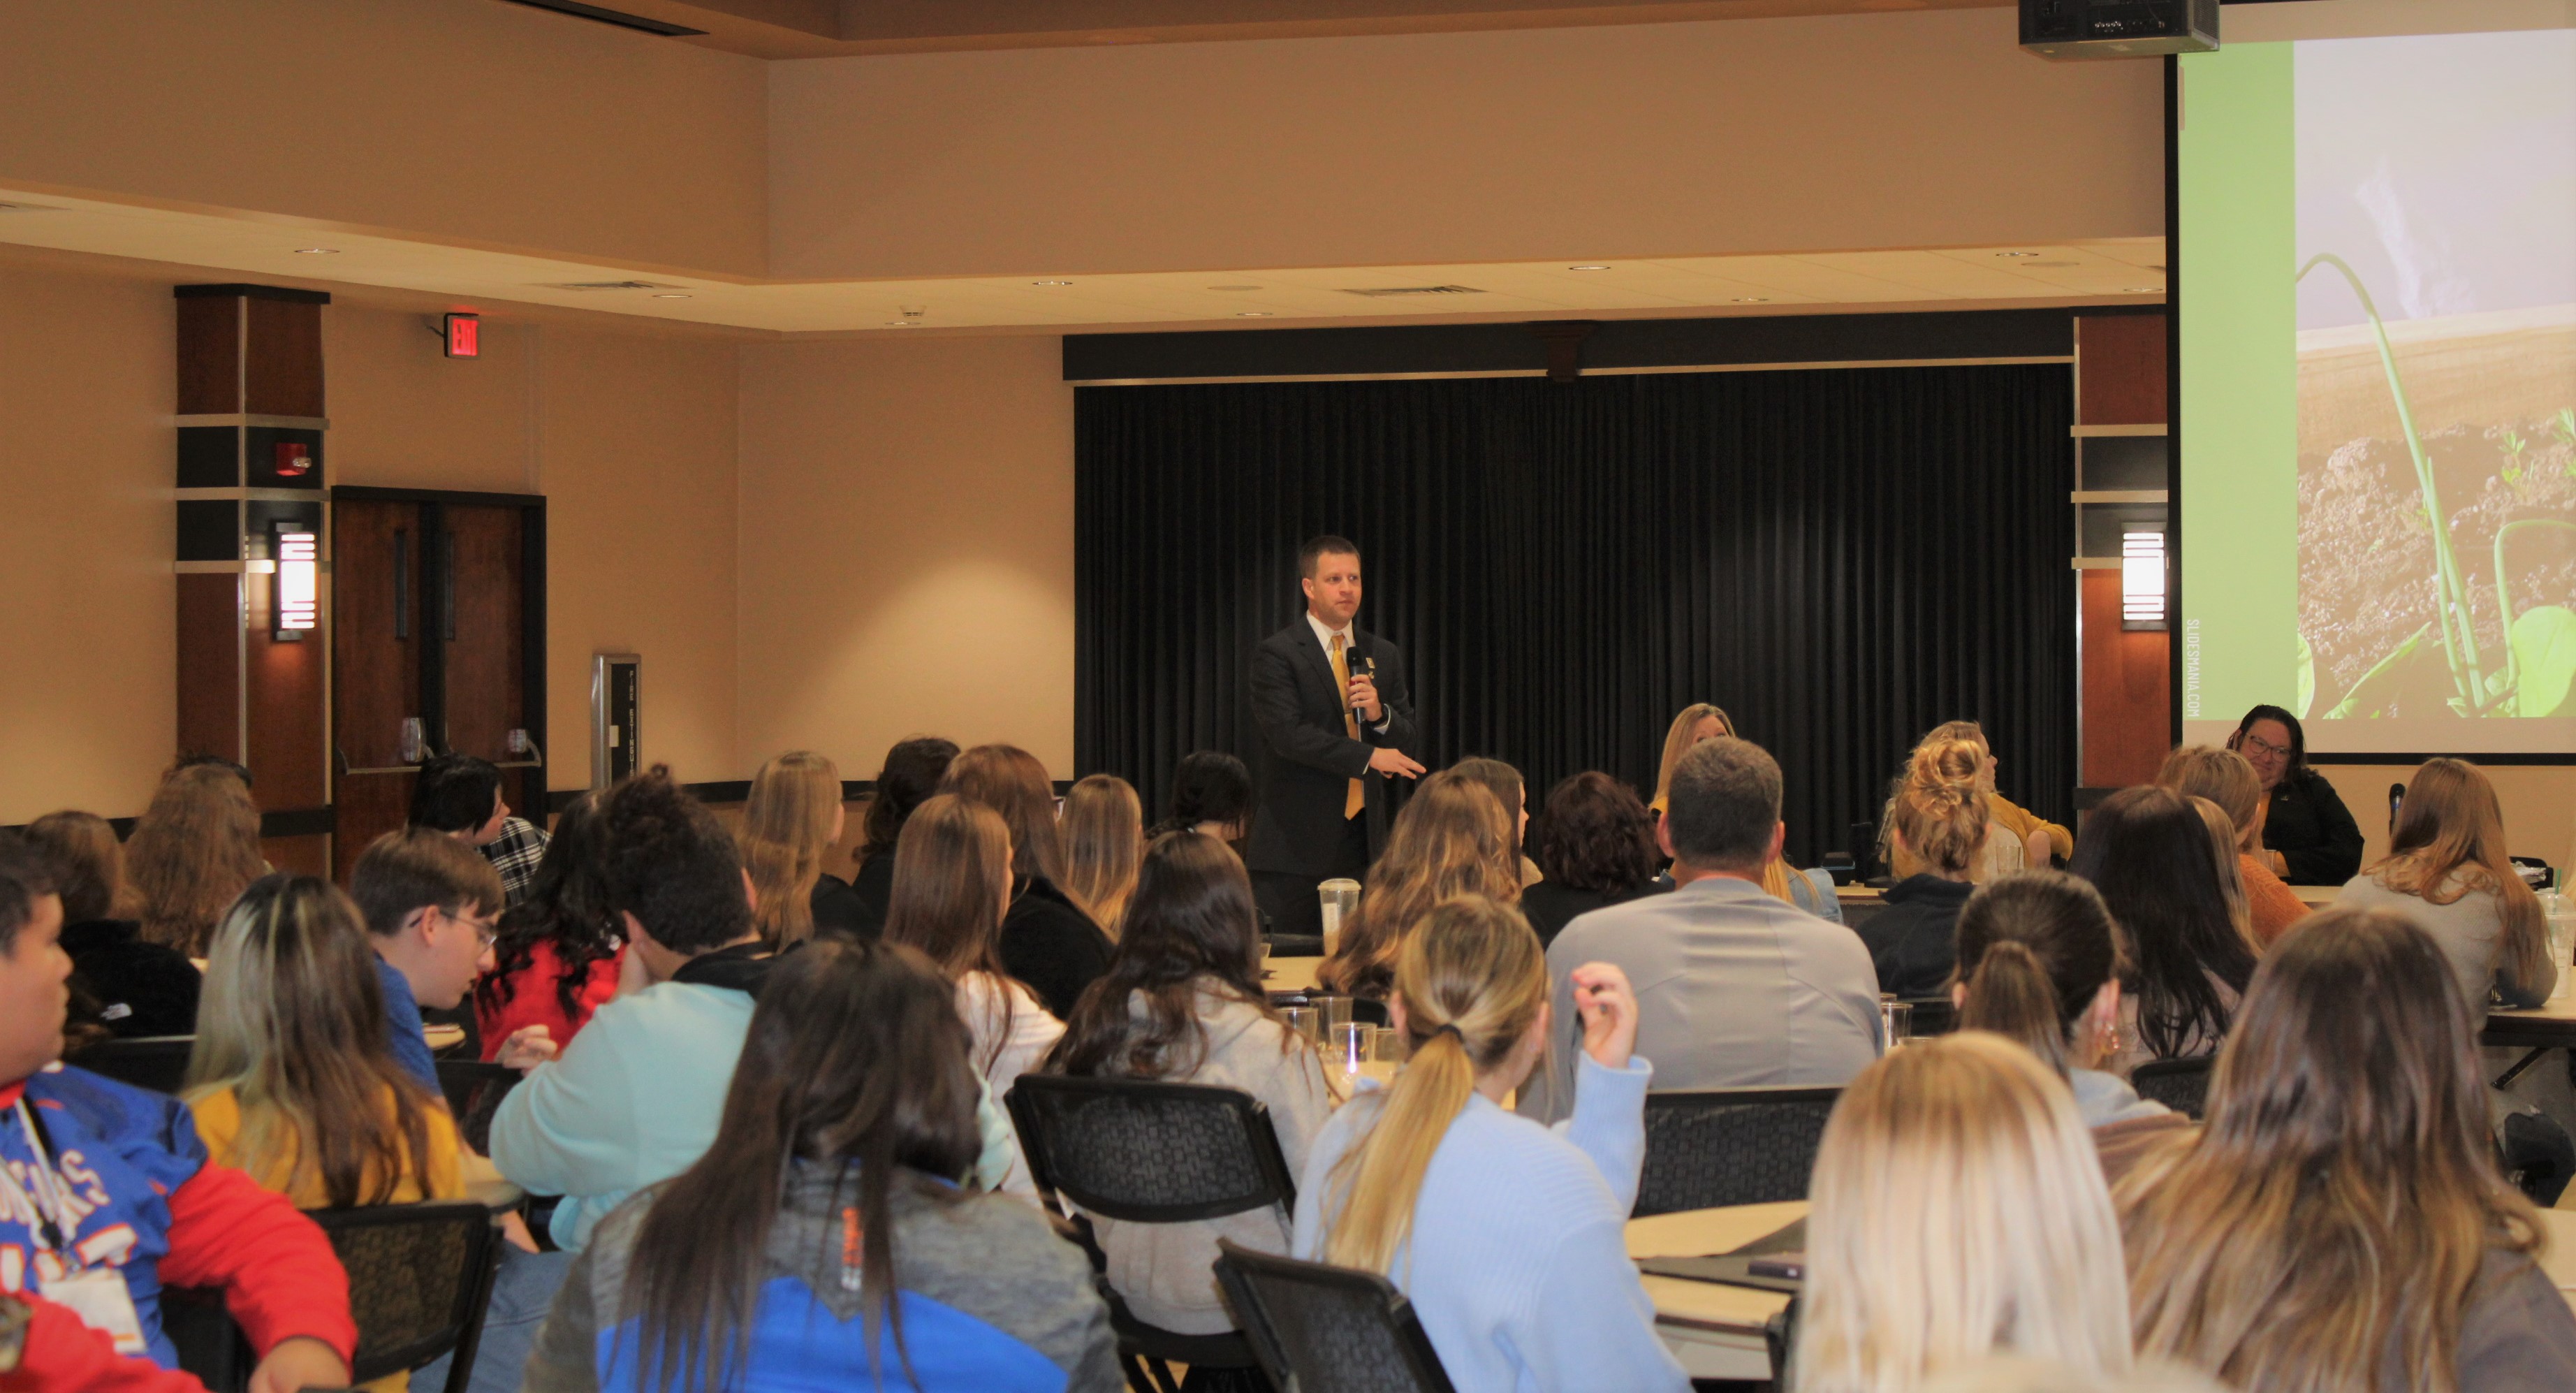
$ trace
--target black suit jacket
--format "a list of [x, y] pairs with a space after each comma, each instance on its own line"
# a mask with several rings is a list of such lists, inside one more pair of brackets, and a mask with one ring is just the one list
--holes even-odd
[[1358, 740], [1347, 735], [1341, 689], [1312, 626], [1302, 614], [1293, 624], [1263, 640], [1254, 650], [1250, 674], [1251, 701], [1265, 751], [1263, 787], [1247, 849], [1250, 870], [1300, 875], [1327, 875], [1343, 834], [1348, 780], [1364, 777], [1372, 853], [1383, 841], [1386, 813], [1386, 778], [1366, 768], [1377, 747], [1411, 751], [1419, 739], [1400, 648], [1355, 626], [1349, 660], [1354, 671], [1366, 671], [1371, 661], [1388, 725], [1382, 733], [1362, 723]]

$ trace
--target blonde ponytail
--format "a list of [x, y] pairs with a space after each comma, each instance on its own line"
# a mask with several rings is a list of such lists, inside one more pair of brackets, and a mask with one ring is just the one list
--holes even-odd
[[1502, 1065], [1526, 1037], [1546, 1004], [1548, 980], [1536, 937], [1518, 911], [1481, 896], [1461, 896], [1437, 905], [1403, 941], [1397, 956], [1394, 990], [1403, 1005], [1411, 1057], [1394, 1081], [1362, 1139], [1334, 1165], [1327, 1184], [1342, 1195], [1338, 1208], [1328, 1198], [1324, 1261], [1337, 1265], [1386, 1273], [1409, 1241], [1415, 1205], [1430, 1162], [1451, 1123], [1469, 1102], [1479, 1073]]

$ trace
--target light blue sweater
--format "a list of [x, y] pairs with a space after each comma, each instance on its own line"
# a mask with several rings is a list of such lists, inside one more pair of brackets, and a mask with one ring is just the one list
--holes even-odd
[[[1655, 1332], [1653, 1308], [1625, 1248], [1624, 1227], [1638, 1187], [1644, 1148], [1643, 1107], [1653, 1068], [1641, 1057], [1617, 1071], [1581, 1057], [1572, 1117], [1549, 1128], [1473, 1095], [1439, 1142], [1416, 1202], [1411, 1241], [1388, 1275], [1411, 1301], [1452, 1383], [1463, 1393], [1535, 1393], [1539, 1390], [1685, 1390], [1689, 1379]], [[1300, 1258], [1320, 1259], [1327, 1216], [1340, 1205], [1331, 1170], [1376, 1119], [1383, 1097], [1370, 1092], [1343, 1107], [1321, 1131], [1300, 1184], [1292, 1252]]]

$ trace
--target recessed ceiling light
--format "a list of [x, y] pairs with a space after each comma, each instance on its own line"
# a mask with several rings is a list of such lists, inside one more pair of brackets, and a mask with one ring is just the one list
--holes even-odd
[[1730, 303], [1766, 303], [1770, 302], [1770, 297], [1738, 297], [1730, 301]]
[[1611, 270], [1611, 266], [1604, 264], [1581, 264], [1567, 267], [1568, 271], [1587, 272], [1598, 272]]
[[1237, 317], [1272, 317], [1271, 312], [1253, 311], [1237, 312]]
[[2034, 251], [2001, 251], [1993, 255], [2003, 258], [2034, 258], [2042, 254]]
[[884, 321], [884, 327], [901, 327], [905, 328], [916, 327], [918, 321], [908, 320]]
[[656, 293], [652, 298], [663, 299], [684, 299], [693, 298], [689, 293]]
[[2162, 293], [2162, 287], [2152, 286], [2126, 287], [2123, 293], [2140, 294], [2151, 294]]
[[296, 254], [314, 254], [319, 255], [338, 254], [338, 249], [319, 247], [296, 248]]
[[1033, 286], [1046, 287], [1062, 287], [1071, 285], [1070, 281], [1058, 279], [1032, 281]]

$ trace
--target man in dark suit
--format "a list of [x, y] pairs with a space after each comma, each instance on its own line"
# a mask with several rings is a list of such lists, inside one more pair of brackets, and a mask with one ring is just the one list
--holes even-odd
[[1354, 627], [1362, 591], [1358, 547], [1344, 538], [1326, 535], [1305, 543], [1298, 558], [1307, 611], [1299, 620], [1260, 642], [1252, 656], [1250, 695], [1266, 751], [1264, 786], [1246, 851], [1257, 897], [1279, 935], [1321, 934], [1319, 886], [1325, 879], [1362, 876], [1384, 835], [1386, 777], [1418, 778], [1425, 768], [1402, 752], [1418, 740], [1399, 647]]

